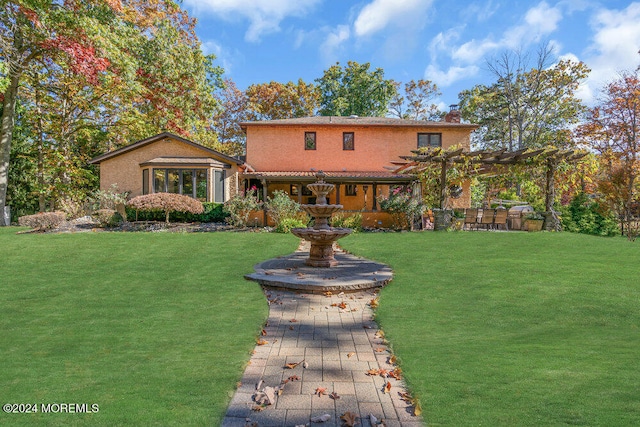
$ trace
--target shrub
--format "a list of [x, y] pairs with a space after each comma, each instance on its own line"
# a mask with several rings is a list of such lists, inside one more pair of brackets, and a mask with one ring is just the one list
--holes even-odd
[[95, 209], [108, 209], [115, 210], [117, 205], [122, 204], [126, 204], [130, 192], [120, 192], [118, 189], [117, 184], [113, 184], [108, 190], [96, 190], [91, 200], [94, 204]]
[[276, 232], [281, 233], [289, 233], [292, 228], [306, 228], [308, 221], [295, 217], [297, 218], [285, 218], [278, 223], [275, 229]]
[[114, 227], [119, 225], [123, 220], [121, 214], [116, 211], [112, 209], [100, 209], [94, 212], [93, 217], [98, 223], [102, 227]]
[[137, 211], [160, 211], [165, 213], [165, 222], [169, 223], [171, 212], [186, 212], [194, 214], [200, 214], [204, 211], [202, 202], [189, 196], [171, 193], [155, 193], [151, 194], [138, 196], [130, 200], [127, 205]]
[[563, 228], [568, 231], [603, 236], [614, 236], [619, 233], [618, 222], [614, 214], [610, 212], [607, 208], [596, 201], [590, 199], [588, 195], [584, 193], [579, 193], [573, 199], [562, 215], [562, 222]]
[[66, 217], [65, 213], [61, 211], [56, 211], [54, 212], [44, 212], [32, 215], [23, 216], [18, 219], [18, 224], [21, 226], [26, 226], [36, 230], [48, 230], [56, 228], [65, 221]]
[[362, 213], [359, 212], [354, 214], [349, 214], [340, 212], [333, 215], [331, 219], [331, 226], [338, 228], [351, 228], [355, 231], [362, 231], [362, 226], [363, 218]]
[[224, 211], [229, 215], [226, 219], [230, 224], [236, 227], [244, 227], [247, 225], [250, 213], [260, 209], [262, 203], [258, 200], [255, 187], [242, 194], [238, 194], [229, 199], [224, 205]]
[[[290, 198], [288, 194], [281, 190], [276, 190], [271, 198], [268, 199], [265, 205], [269, 216], [275, 224], [276, 231], [283, 229], [282, 224], [284, 221], [299, 223], [303, 223], [302, 227], [304, 227], [307, 221], [303, 221], [306, 215], [304, 217], [300, 216], [301, 210], [300, 204]], [[289, 232], [287, 230], [282, 232]]]
[[[220, 222], [224, 222], [228, 214], [223, 211], [224, 205], [219, 203], [207, 202], [202, 202], [203, 208], [203, 212], [199, 214], [195, 214], [187, 212], [171, 212], [169, 219], [173, 222], [199, 222], [203, 223]], [[160, 210], [138, 211], [131, 207], [127, 206], [126, 213], [128, 218], [133, 218], [140, 221], [162, 221], [166, 218], [164, 212]]]
[[393, 190], [388, 198], [380, 198], [379, 200], [380, 208], [390, 213], [396, 226], [402, 229], [411, 229], [415, 218], [421, 216], [425, 208], [421, 201], [413, 197], [410, 189], [406, 189], [402, 187], [398, 187]]

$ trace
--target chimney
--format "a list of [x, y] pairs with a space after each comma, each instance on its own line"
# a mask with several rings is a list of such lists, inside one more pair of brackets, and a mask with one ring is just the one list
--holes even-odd
[[458, 111], [458, 106], [457, 104], [453, 104], [449, 106], [450, 109], [449, 113], [447, 113], [445, 117], [445, 121], [449, 123], [460, 123], [461, 121], [461, 114], [459, 110]]

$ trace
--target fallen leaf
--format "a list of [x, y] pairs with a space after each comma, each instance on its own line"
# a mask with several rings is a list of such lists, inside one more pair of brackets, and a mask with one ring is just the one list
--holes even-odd
[[380, 371], [379, 369], [369, 369], [366, 374], [367, 375], [371, 376], [375, 376], [379, 375]]
[[370, 300], [369, 304], [371, 308], [377, 308], [379, 304], [379, 297], [378, 299], [377, 297]]
[[256, 341], [257, 345], [261, 346], [264, 345], [268, 344], [268, 341], [261, 339], [257, 339]]
[[240, 381], [236, 383], [236, 388], [238, 388], [242, 386], [242, 381], [241, 383]]
[[264, 410], [265, 408], [266, 410], [266, 406], [260, 405], [255, 405], [250, 409], [253, 411], [259, 412]]
[[340, 399], [340, 397], [335, 391], [329, 394], [330, 399], [331, 397], [334, 400]]
[[355, 352], [349, 352], [347, 355], [348, 358], [350, 358], [356, 354]]
[[377, 352], [383, 352], [386, 350], [383, 348], [379, 347], [374, 350]]
[[266, 330], [264, 329], [262, 329], [261, 334], [262, 336], [266, 336], [267, 334]]
[[390, 393], [391, 387], [391, 383], [387, 381], [387, 382], [384, 387], [383, 390], [384, 393]]
[[398, 392], [400, 399], [408, 403], [411, 403], [413, 400], [413, 398], [409, 393], [405, 392]]
[[388, 377], [398, 380], [402, 379], [402, 370], [399, 368], [395, 368], [395, 369], [387, 374]]
[[338, 303], [338, 307], [342, 309], [346, 309], [347, 308], [347, 304], [343, 301], [339, 304]]
[[315, 392], [314, 394], [317, 394], [320, 398], [323, 395], [327, 395], [327, 389], [323, 387], [318, 387]]
[[294, 330], [294, 326], [292, 324], [290, 327], [289, 325], [289, 330], [293, 330], [292, 331]]
[[380, 338], [384, 338], [384, 332], [382, 330], [378, 330], [375, 335], [375, 337]]
[[301, 362], [296, 362], [298, 363], [286, 363], [285, 368], [289, 369], [293, 369], [297, 367]]
[[392, 365], [395, 365], [397, 360], [395, 355], [391, 355], [388, 359], [388, 363]]
[[420, 416], [422, 413], [421, 405], [420, 404], [417, 400], [415, 400], [414, 407], [414, 416]]
[[379, 369], [379, 374], [382, 378], [386, 378], [388, 375], [388, 371], [384, 369]]
[[332, 418], [330, 414], [323, 414], [323, 415], [315, 417], [313, 417], [309, 420], [313, 423], [322, 423], [331, 420], [331, 418]]
[[340, 417], [344, 422], [347, 427], [354, 427], [357, 421], [356, 421], [358, 417], [356, 414], [349, 411], [347, 411]]
[[294, 318], [290, 320], [291, 323], [295, 323], [299, 321], [298, 320]]
[[331, 291], [327, 291], [323, 293], [326, 297], [329, 297], [333, 295]]

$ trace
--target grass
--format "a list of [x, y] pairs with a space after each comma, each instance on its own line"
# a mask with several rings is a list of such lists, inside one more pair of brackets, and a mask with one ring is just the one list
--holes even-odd
[[[101, 411], [91, 414], [0, 414], [0, 425], [219, 425], [269, 308], [257, 284], [242, 279], [256, 262], [293, 251], [298, 243], [294, 236], [256, 233], [90, 233], [47, 235], [16, 235], [17, 228], [0, 228], [0, 403], [98, 403]], [[340, 241], [351, 252], [392, 265], [396, 277], [382, 292], [377, 317], [400, 361], [412, 391], [419, 397], [428, 425], [582, 425], [597, 426], [640, 425], [640, 298], [638, 245], [616, 238], [610, 239], [571, 234], [458, 232], [454, 233], [425, 233], [355, 234]]]
[[0, 403], [98, 403], [100, 412], [89, 414], [0, 414], [0, 425], [216, 425], [223, 416], [268, 312], [266, 301], [257, 283], [245, 281], [242, 275], [253, 271], [252, 266], [263, 259], [292, 252], [298, 243], [293, 236], [252, 233], [179, 234], [159, 233], [95, 233], [44, 235], [15, 235], [16, 228], [0, 228], [0, 385]]
[[395, 270], [395, 279], [381, 294], [377, 318], [399, 359], [411, 389], [420, 399], [425, 419], [430, 425], [520, 425], [524, 426], [559, 425], [616, 426], [640, 425], [640, 324], [639, 247], [621, 238], [608, 239], [567, 233], [471, 233], [360, 234], [343, 240], [343, 246], [360, 255], [388, 263]]

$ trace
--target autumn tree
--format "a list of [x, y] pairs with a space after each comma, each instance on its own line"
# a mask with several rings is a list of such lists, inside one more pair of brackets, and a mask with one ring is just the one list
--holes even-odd
[[577, 133], [581, 140], [600, 154], [602, 179], [599, 188], [605, 195], [610, 204], [624, 221], [627, 237], [633, 240], [637, 234], [635, 224], [638, 214], [635, 210], [638, 203], [640, 191], [640, 182], [638, 178], [640, 171], [640, 72], [637, 68], [634, 72], [625, 72], [617, 79], [606, 85], [596, 106], [589, 111], [587, 122], [579, 127]]
[[344, 68], [338, 63], [325, 70], [323, 76], [316, 80], [320, 94], [320, 115], [327, 116], [331, 115], [338, 116], [356, 115], [361, 116], [383, 116], [387, 114], [389, 104], [398, 91], [392, 80], [384, 78], [384, 71], [380, 68], [370, 71], [370, 63], [360, 64], [350, 60]]
[[481, 126], [475, 134], [475, 143], [483, 148], [515, 150], [526, 148], [536, 148], [550, 146], [567, 147], [571, 145], [571, 129], [577, 122], [584, 107], [579, 99], [574, 95], [579, 85], [587, 76], [589, 71], [585, 64], [568, 60], [561, 60], [552, 65], [552, 49], [547, 45], [543, 45], [538, 51], [533, 65], [530, 65], [530, 55], [519, 52], [506, 52], [497, 60], [488, 62], [488, 67], [496, 79], [493, 85], [478, 85], [468, 90], [461, 92], [459, 96], [462, 115], [466, 119]]
[[400, 88], [402, 85], [398, 82], [393, 83], [396, 88], [396, 93], [389, 105], [389, 114], [393, 117], [404, 119], [430, 121], [439, 121], [442, 117], [442, 113], [432, 101], [442, 94], [436, 84], [428, 80], [421, 79], [417, 81], [412, 80], [404, 85], [404, 97], [401, 93]]
[[268, 120], [304, 117], [315, 115], [319, 105], [319, 95], [314, 85], [305, 83], [301, 78], [297, 83], [292, 82], [284, 83], [274, 82], [252, 85], [247, 88], [246, 93], [248, 100], [249, 119], [253, 120]]
[[215, 94], [218, 101], [219, 107], [216, 111], [213, 117], [212, 130], [216, 133], [221, 151], [228, 155], [237, 156], [244, 154], [244, 150], [246, 137], [240, 126], [241, 122], [248, 120], [248, 113], [247, 106], [248, 100], [246, 94], [237, 88], [236, 84], [229, 78], [225, 78], [221, 86]]

